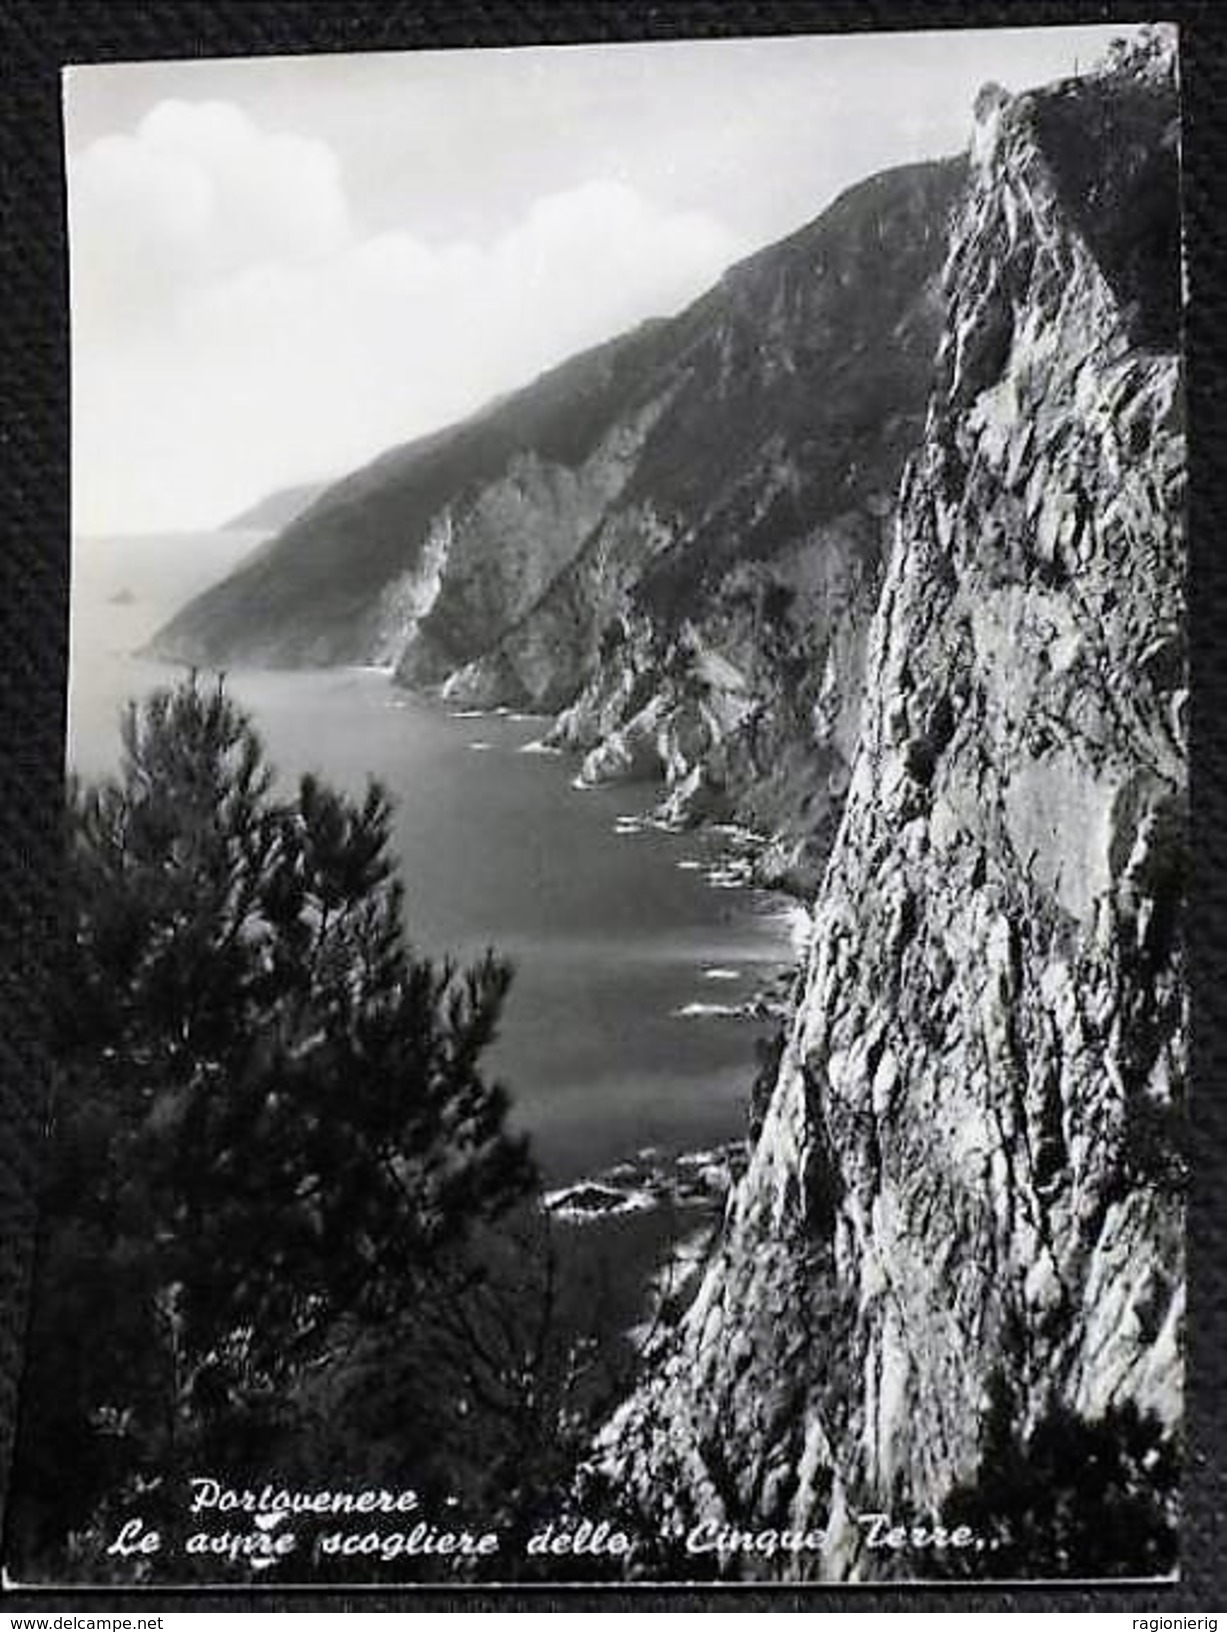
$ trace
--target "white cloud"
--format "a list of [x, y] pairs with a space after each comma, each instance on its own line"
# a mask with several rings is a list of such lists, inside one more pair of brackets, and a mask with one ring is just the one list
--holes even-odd
[[174, 101], [154, 107], [132, 136], [108, 136], [91, 144], [70, 169], [74, 323], [75, 521], [85, 531], [207, 526], [280, 484], [342, 471], [395, 443], [452, 419], [570, 354], [652, 315], [673, 311], [702, 291], [745, 246], [711, 214], [665, 209], [620, 180], [596, 179], [537, 200], [517, 223], [491, 241], [427, 242], [401, 231], [363, 237], [354, 227], [337, 158], [321, 140], [263, 132], [234, 105]]
[[350, 240], [351, 230], [338, 161], [326, 143], [293, 135], [265, 134], [238, 108], [225, 103], [165, 101], [152, 108], [133, 135], [106, 136], [90, 145], [70, 166], [69, 179], [73, 245], [74, 296], [82, 310], [101, 325], [151, 321], [181, 287], [208, 280], [262, 260], [300, 264], [334, 253]]

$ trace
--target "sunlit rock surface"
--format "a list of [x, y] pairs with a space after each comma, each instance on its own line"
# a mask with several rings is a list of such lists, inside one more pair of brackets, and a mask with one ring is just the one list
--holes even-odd
[[656, 1534], [679, 1539], [700, 1518], [751, 1526], [830, 1527], [821, 1553], [731, 1566], [733, 1573], [869, 1578], [907, 1568], [868, 1551], [854, 1515], [880, 1509], [925, 1518], [978, 1469], [990, 1393], [1007, 1389], [1020, 1436], [1057, 1402], [1091, 1421], [1131, 1401], [1173, 1435], [1180, 1420], [1183, 1276], [1180, 1130], [1185, 1051], [1180, 929], [1185, 782], [1184, 547], [1175, 68], [1171, 44], [1158, 37], [1085, 79], [1012, 99], [990, 87], [977, 103], [970, 181], [951, 235], [938, 372], [923, 439], [903, 475], [894, 549], [869, 643], [861, 738], [840, 831], [816, 905], [808, 969], [764, 1125], [699, 1293], [670, 1346], [604, 1433], [595, 1466]]

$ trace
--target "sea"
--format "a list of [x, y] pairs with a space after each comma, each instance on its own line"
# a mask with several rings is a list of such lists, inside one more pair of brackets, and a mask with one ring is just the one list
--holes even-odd
[[[728, 832], [669, 834], [645, 819], [658, 790], [644, 784], [577, 790], [575, 760], [541, 748], [547, 719], [504, 712], [479, 714], [409, 695], [377, 668], [312, 671], [230, 671], [226, 686], [253, 718], [280, 777], [289, 784], [308, 771], [356, 793], [376, 777], [394, 800], [394, 842], [406, 889], [409, 936], [421, 952], [467, 959], [491, 946], [513, 962], [514, 978], [489, 1067], [511, 1094], [514, 1125], [527, 1132], [547, 1184], [568, 1185], [645, 1153], [679, 1154], [712, 1148], [744, 1134], [757, 1044], [773, 1025], [739, 1012], [757, 994], [778, 985], [794, 962], [805, 915], [783, 898], [748, 887], [727, 866]], [[90, 780], [113, 772], [119, 757], [118, 721], [125, 702], [175, 681], [182, 672], [135, 655], [178, 606], [227, 571], [261, 540], [246, 533], [79, 539], [74, 545], [68, 760]]]

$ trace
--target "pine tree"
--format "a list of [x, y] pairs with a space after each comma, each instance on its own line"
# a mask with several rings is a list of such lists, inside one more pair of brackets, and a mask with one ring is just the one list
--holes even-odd
[[492, 952], [467, 970], [415, 955], [405, 939], [403, 894], [389, 851], [389, 801], [375, 784], [359, 803], [305, 776], [293, 797], [280, 797], [254, 726], [218, 684], [206, 689], [194, 678], [127, 709], [119, 776], [96, 787], [69, 789], [66, 942], [30, 1376], [13, 1487], [30, 1546], [89, 1522], [99, 1500], [128, 1483], [162, 1476], [188, 1456], [259, 1458], [261, 1425], [276, 1425], [297, 1382], [342, 1340], [403, 1318], [431, 1265], [526, 1193], [535, 1177], [523, 1141], [507, 1133], [508, 1097], [482, 1074], [511, 974]]

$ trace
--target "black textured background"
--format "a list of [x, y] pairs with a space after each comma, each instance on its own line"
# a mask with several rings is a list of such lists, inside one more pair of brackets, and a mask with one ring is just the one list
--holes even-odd
[[[1227, 534], [1223, 452], [1227, 423], [1225, 176], [1227, 172], [1227, 6], [1220, 0], [1170, 0], [1154, 7], [1075, 0], [910, 0], [780, 0], [776, 3], [550, 3], [352, 4], [286, 0], [0, 0], [0, 632], [0, 1509], [20, 1373], [36, 1131], [46, 1076], [45, 973], [52, 953], [65, 689], [68, 569], [68, 348], [58, 72], [64, 62], [868, 29], [1174, 20], [1180, 24], [1185, 114], [1185, 203], [1192, 303], [1188, 326], [1192, 564], [1194, 865], [1189, 940], [1193, 960], [1194, 1192], [1190, 1237], [1189, 1465], [1181, 1583], [1132, 1589], [667, 1590], [302, 1593], [210, 1593], [211, 1608], [490, 1608], [959, 1609], [1227, 1610], [1227, 1475], [1223, 1428], [1227, 1349], [1224, 1198], [1227, 1107], [1223, 1090], [1227, 1005], [1227, 735]], [[5, 1592], [4, 1609], [201, 1608], [200, 1593]]]

